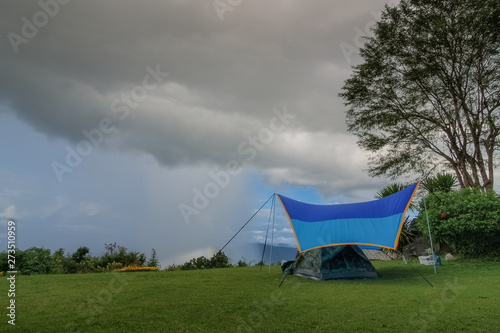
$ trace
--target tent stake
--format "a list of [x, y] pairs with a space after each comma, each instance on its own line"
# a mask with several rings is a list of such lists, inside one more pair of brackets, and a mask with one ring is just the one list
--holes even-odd
[[279, 289], [281, 286], [284, 282], [286, 278], [289, 274], [286, 273], [281, 281], [280, 285], [279, 283]]
[[299, 255], [292, 264], [292, 265], [287, 268], [284, 273], [285, 273], [283, 279], [282, 279], [280, 284], [279, 285], [279, 289], [281, 286], [284, 282], [287, 276], [292, 274], [288, 274], [287, 272], [293, 272], [294, 268], [295, 265], [299, 258], [301, 254], [299, 254]]

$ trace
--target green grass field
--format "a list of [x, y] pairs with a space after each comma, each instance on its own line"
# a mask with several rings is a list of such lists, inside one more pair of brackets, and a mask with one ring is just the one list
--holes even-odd
[[[0, 332], [498, 332], [500, 328], [500, 262], [463, 261], [459, 262], [445, 262], [435, 276], [432, 267], [417, 264], [407, 265], [399, 262], [373, 262], [382, 278], [375, 280], [328, 281], [319, 282], [290, 275], [278, 289], [282, 276], [279, 266], [264, 267], [262, 271], [257, 267], [165, 272], [107, 273], [79, 275], [56, 275], [16, 276], [16, 326], [8, 325], [7, 295], [9, 284], [5, 277], [1, 277], [0, 288], [3, 313]], [[431, 287], [415, 270], [417, 270], [435, 286]]]

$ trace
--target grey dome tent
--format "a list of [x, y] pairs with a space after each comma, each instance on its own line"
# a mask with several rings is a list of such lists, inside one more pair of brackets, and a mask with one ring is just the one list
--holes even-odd
[[378, 278], [378, 274], [370, 261], [358, 246], [354, 245], [340, 245], [338, 246], [324, 247], [315, 249], [299, 254], [295, 264], [290, 267], [292, 274], [299, 276], [319, 280], [346, 279]]

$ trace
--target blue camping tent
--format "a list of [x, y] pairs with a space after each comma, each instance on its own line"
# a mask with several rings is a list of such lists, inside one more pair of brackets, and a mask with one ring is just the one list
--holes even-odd
[[[357, 247], [379, 249], [384, 248], [393, 249], [397, 248], [404, 221], [412, 199], [418, 189], [419, 181], [406, 188], [396, 193], [378, 200], [360, 203], [329, 205], [318, 205], [305, 203], [277, 194], [281, 202], [296, 238], [297, 247], [299, 252], [304, 258], [308, 258], [305, 253], [310, 252], [308, 256], [318, 258], [318, 263], [314, 264], [309, 259], [308, 269], [315, 265], [322, 265], [313, 269], [320, 272], [323, 266], [332, 268], [331, 262], [338, 253], [349, 252], [349, 256], [354, 258], [356, 253], [360, 255], [364, 262], [368, 260]], [[323, 249], [332, 247], [343, 247], [335, 250], [328, 249], [326, 256]], [[322, 274], [335, 279], [335, 274], [328, 273]], [[296, 263], [307, 261], [299, 257]], [[313, 275], [321, 279], [321, 274], [314, 273]], [[346, 274], [352, 278], [357, 274]], [[361, 277], [366, 277], [366, 274], [361, 274]], [[347, 268], [349, 263], [345, 262]], [[348, 248], [352, 247], [352, 251]]]

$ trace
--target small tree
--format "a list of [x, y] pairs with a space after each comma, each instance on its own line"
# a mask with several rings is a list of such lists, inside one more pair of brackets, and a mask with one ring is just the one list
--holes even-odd
[[240, 259], [237, 263], [237, 267], [248, 267], [249, 265], [245, 260], [245, 259], [243, 256], [242, 259]]
[[146, 262], [146, 266], [151, 267], [158, 267], [158, 260], [156, 252], [154, 248], [152, 248], [151, 252], [151, 256], [147, 263]]
[[88, 257], [90, 253], [90, 249], [88, 247], [82, 246], [84, 247], [79, 247], [72, 256], [72, 259], [77, 263], [79, 263], [83, 261]]
[[72, 260], [65, 255], [65, 249], [61, 248], [59, 249], [53, 253], [52, 258], [52, 262], [51, 273], [58, 274], [65, 274], [70, 272], [68, 267], [69, 265], [68, 261]]
[[439, 173], [433, 177], [429, 177], [424, 181], [422, 182], [423, 186], [428, 192], [433, 193], [439, 192], [446, 193], [451, 191], [458, 186], [458, 182], [456, 178], [453, 174], [447, 173]]
[[393, 183], [386, 186], [380, 190], [375, 194], [375, 199], [380, 199], [396, 193], [402, 190], [408, 186], [402, 183]]
[[50, 249], [46, 249], [42, 248], [33, 247], [23, 251], [16, 251], [16, 261], [17, 269], [23, 274], [29, 275], [34, 274], [46, 274], [50, 272], [52, 265], [52, 258]]
[[80, 247], [72, 254], [70, 262], [65, 262], [68, 267], [68, 273], [89, 273], [98, 271], [98, 266], [99, 262], [98, 258], [90, 256], [90, 249], [85, 246]]
[[214, 254], [210, 260], [211, 264], [212, 269], [213, 268], [223, 268], [232, 267], [230, 260], [222, 251], [218, 251], [215, 255]]

